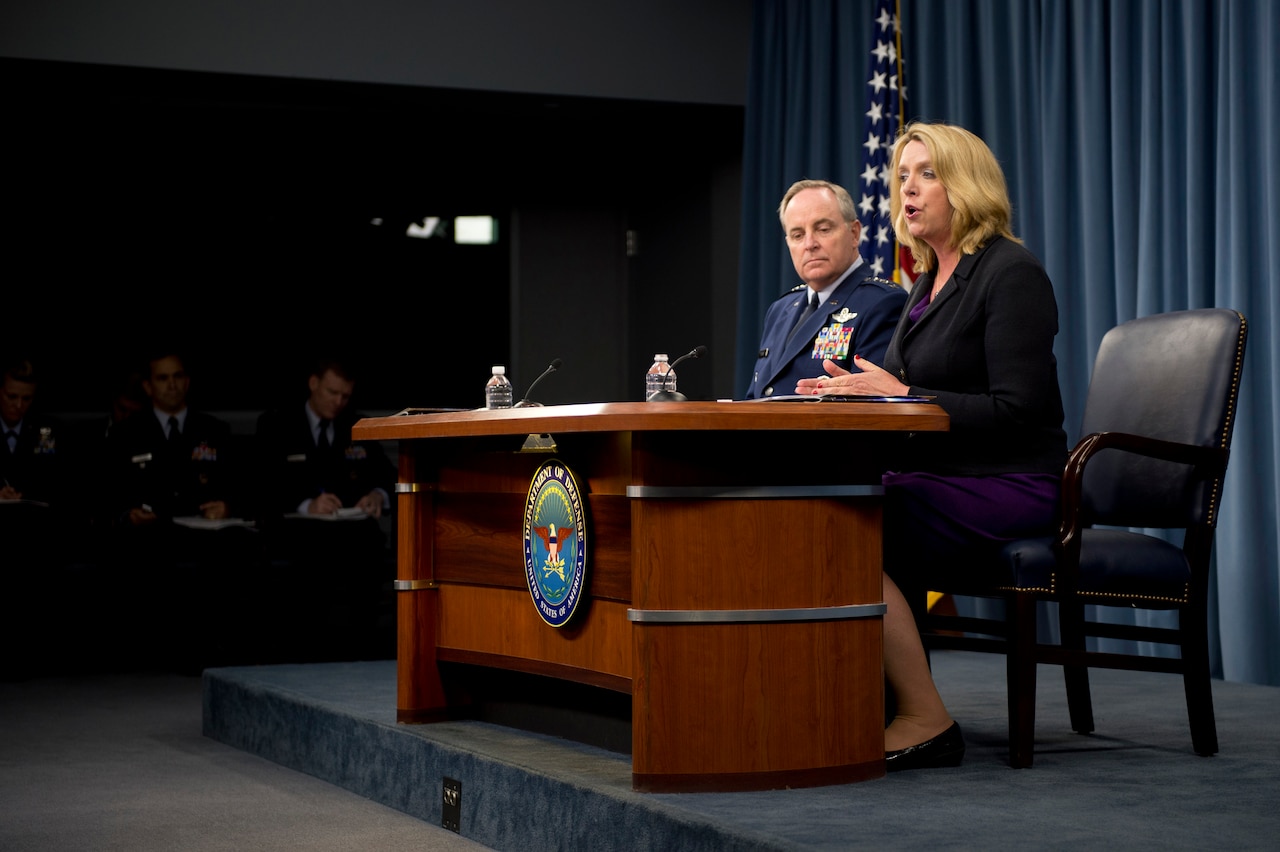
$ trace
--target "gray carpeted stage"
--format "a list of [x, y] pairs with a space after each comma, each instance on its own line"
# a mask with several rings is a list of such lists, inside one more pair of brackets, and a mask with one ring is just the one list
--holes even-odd
[[628, 754], [476, 720], [404, 726], [395, 722], [395, 664], [391, 661], [222, 668], [204, 672], [204, 735], [323, 780], [440, 827], [443, 780], [452, 778], [461, 784], [459, 835], [494, 849], [593, 849], [842, 850], [852, 848], [995, 848], [1272, 849], [1280, 829], [1280, 689], [1216, 681], [1214, 687], [1221, 753], [1206, 759], [1192, 753], [1179, 676], [1093, 670], [1096, 735], [1083, 737], [1069, 731], [1059, 669], [1041, 667], [1035, 769], [1011, 770], [1005, 762], [1006, 728], [1003, 657], [944, 651], [934, 656], [935, 677], [969, 745], [961, 768], [897, 774], [865, 783], [821, 788], [726, 794], [642, 794], [631, 791]]

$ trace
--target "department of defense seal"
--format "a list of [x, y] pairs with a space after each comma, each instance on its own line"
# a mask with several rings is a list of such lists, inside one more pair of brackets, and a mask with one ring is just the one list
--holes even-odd
[[562, 627], [572, 617], [585, 587], [586, 528], [581, 492], [571, 471], [559, 460], [552, 459], [545, 462], [535, 471], [525, 505], [523, 527], [526, 580], [535, 608], [542, 619], [552, 627]]

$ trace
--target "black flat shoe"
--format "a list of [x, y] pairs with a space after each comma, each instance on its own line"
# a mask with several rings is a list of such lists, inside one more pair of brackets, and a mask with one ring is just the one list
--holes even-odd
[[885, 757], [886, 772], [892, 772], [926, 768], [956, 767], [961, 764], [965, 751], [965, 744], [958, 723], [954, 722], [949, 728], [935, 737], [922, 743], [902, 749], [886, 752]]

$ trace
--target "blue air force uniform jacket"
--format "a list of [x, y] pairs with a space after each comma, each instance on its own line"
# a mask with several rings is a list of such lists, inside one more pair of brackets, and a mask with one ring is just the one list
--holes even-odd
[[66, 436], [58, 421], [29, 412], [22, 424], [14, 451], [10, 452], [7, 440], [0, 436], [0, 473], [5, 481], [22, 493], [24, 499], [56, 504], [64, 498], [65, 478], [69, 473], [65, 460], [66, 446], [58, 440]]
[[333, 423], [334, 440], [327, 452], [317, 447], [305, 409], [305, 402], [300, 402], [289, 407], [265, 412], [259, 417], [256, 437], [260, 461], [260, 471], [265, 478], [263, 485], [263, 515], [268, 518], [295, 512], [301, 503], [326, 491], [336, 494], [346, 507], [354, 506], [357, 501], [376, 487], [393, 494], [396, 471], [378, 441], [352, 441], [352, 426], [363, 416], [351, 410], [344, 410]]
[[232, 515], [239, 514], [239, 496], [230, 425], [220, 419], [206, 413], [188, 410], [181, 438], [175, 443], [170, 443], [153, 410], [148, 407], [132, 415], [115, 429], [108, 440], [109, 485], [113, 490], [111, 511], [116, 518], [132, 508], [147, 505], [161, 518], [200, 515], [200, 504], [215, 500], [227, 501]]
[[857, 355], [878, 365], [882, 364], [885, 353], [907, 298], [906, 290], [891, 282], [874, 276], [865, 261], [839, 284], [819, 310], [810, 315], [787, 344], [787, 337], [810, 292], [807, 285], [801, 284], [773, 303], [766, 313], [763, 333], [751, 382], [745, 394], [746, 399], [793, 394], [799, 379], [825, 375], [823, 360], [829, 358], [847, 370], [854, 371], [853, 356]]

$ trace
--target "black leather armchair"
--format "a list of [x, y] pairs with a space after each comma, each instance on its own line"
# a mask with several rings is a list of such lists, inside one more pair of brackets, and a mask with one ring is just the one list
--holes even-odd
[[[935, 592], [1004, 599], [1004, 617], [990, 618], [928, 613], [920, 616], [925, 647], [992, 651], [1007, 654], [1010, 760], [1013, 767], [1031, 767], [1033, 760], [1037, 663], [1063, 665], [1072, 728], [1083, 735], [1095, 729], [1087, 669], [1097, 667], [1178, 673], [1183, 676], [1194, 752], [1210, 756], [1218, 751], [1208, 660], [1207, 603], [1210, 562], [1238, 399], [1247, 333], [1246, 318], [1231, 309], [1198, 309], [1154, 315], [1123, 323], [1104, 335], [1093, 369], [1078, 443], [1071, 452], [1062, 479], [1061, 525], [1056, 537], [1011, 542], [998, 554], [994, 581], [979, 583], [957, 577], [992, 577], [991, 565], [958, 572], [953, 566], [928, 581]], [[1177, 628], [1107, 623], [1093, 619], [1091, 606], [1176, 610]], [[1179, 657], [1103, 652], [1091, 636], [1176, 646]], [[1060, 638], [1056, 643], [1037, 639], [1037, 614], [1041, 600], [1057, 603]]]

